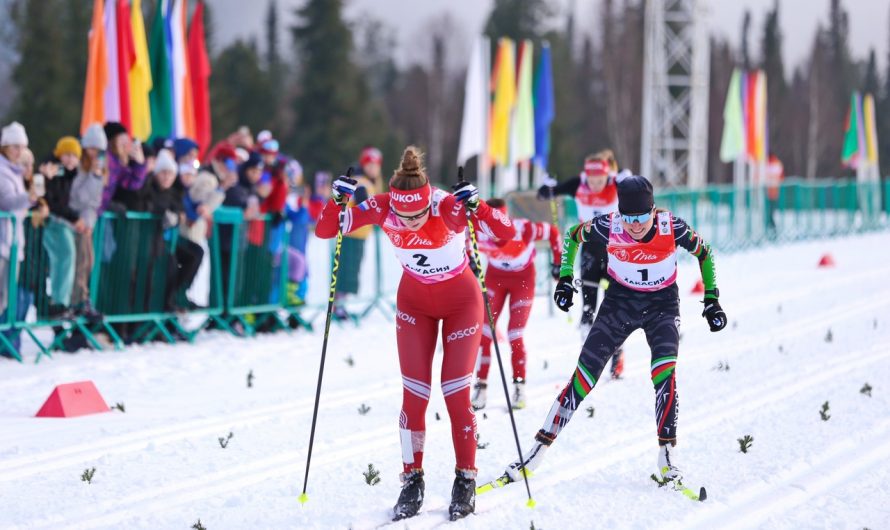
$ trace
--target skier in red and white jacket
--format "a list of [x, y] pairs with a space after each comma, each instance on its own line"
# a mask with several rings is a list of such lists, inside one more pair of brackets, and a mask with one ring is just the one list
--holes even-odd
[[[468, 182], [458, 182], [452, 194], [431, 186], [422, 163], [422, 152], [410, 145], [404, 152], [400, 166], [389, 182], [390, 192], [374, 195], [341, 214], [344, 234], [373, 223], [379, 225], [392, 243], [404, 269], [397, 295], [396, 333], [399, 359], [403, 380], [403, 395], [399, 429], [403, 458], [402, 489], [394, 511], [394, 521], [418, 514], [424, 495], [423, 460], [425, 433], [425, 414], [431, 391], [433, 360], [441, 321], [444, 352], [441, 373], [441, 385], [450, 419], [456, 462], [456, 473], [449, 510], [452, 519], [466, 516], [475, 510], [476, 447], [476, 420], [471, 406], [470, 388], [484, 320], [483, 299], [478, 281], [469, 267], [465, 247], [468, 212], [479, 232], [501, 239], [513, 239], [515, 230], [509, 218], [480, 200], [477, 188]], [[341, 207], [355, 191], [357, 180], [341, 176], [332, 183], [332, 196], [318, 220], [316, 236], [330, 239], [337, 233]]]
[[[555, 280], [559, 280], [559, 267], [562, 243], [558, 227], [542, 222], [533, 222], [526, 219], [512, 219], [517, 234], [511, 239], [495, 239], [483, 234], [478, 237], [479, 250], [487, 256], [488, 263], [485, 275], [488, 288], [493, 319], [496, 324], [508, 296], [510, 300], [507, 334], [511, 349], [514, 392], [511, 402], [514, 409], [525, 408], [526, 354], [523, 334], [530, 315], [535, 293], [536, 271], [534, 261], [536, 253], [535, 242], [545, 240], [549, 241], [552, 257], [550, 271]], [[491, 361], [491, 344], [494, 334], [486, 323], [483, 327], [480, 360], [472, 403], [474, 409], [479, 410], [485, 407], [487, 394], [487, 379]], [[507, 215], [506, 203], [501, 199], [487, 199], [488, 205]]]

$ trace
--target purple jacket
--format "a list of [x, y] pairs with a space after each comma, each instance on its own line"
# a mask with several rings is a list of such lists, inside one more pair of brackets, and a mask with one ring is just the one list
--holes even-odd
[[138, 164], [131, 160], [127, 166], [122, 165], [115, 155], [109, 152], [108, 155], [108, 181], [103, 190], [101, 205], [99, 211], [100, 214], [106, 210], [118, 187], [119, 186], [129, 190], [137, 190], [142, 188], [146, 179], [147, 173], [145, 164]]

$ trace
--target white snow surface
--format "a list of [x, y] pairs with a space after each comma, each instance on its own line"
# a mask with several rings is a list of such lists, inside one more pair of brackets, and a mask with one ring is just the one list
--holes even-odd
[[[525, 486], [516, 484], [478, 496], [475, 515], [454, 523], [446, 521], [454, 464], [448, 419], [436, 378], [427, 415], [426, 499], [420, 515], [386, 528], [529, 529], [624, 528], [890, 528], [890, 248], [887, 233], [774, 247], [716, 258], [721, 302], [731, 322], [722, 333], [709, 333], [697, 295], [688, 294], [699, 275], [691, 259], [680, 263], [682, 334], [677, 372], [680, 401], [678, 462], [690, 487], [707, 486], [709, 500], [698, 504], [651, 482], [657, 455], [649, 349], [640, 331], [626, 342], [626, 377], [618, 382], [602, 377], [529, 482], [537, 507], [527, 508]], [[58, 354], [37, 364], [0, 362], [0, 528], [114, 528], [187, 529], [199, 521], [206, 529], [367, 529], [386, 524], [399, 491], [401, 464], [398, 430], [401, 390], [393, 322], [376, 312], [359, 326], [335, 325], [331, 329], [306, 505], [300, 504], [322, 340], [321, 330], [238, 339], [218, 332], [201, 334], [195, 344], [136, 346], [121, 352]], [[528, 449], [553, 400], [576, 366], [580, 343], [576, 321], [559, 312], [549, 317], [548, 298], [538, 297], [525, 335], [528, 352], [528, 408], [515, 413], [522, 449]], [[497, 371], [493, 365], [487, 409], [477, 414], [481, 444], [477, 460], [480, 482], [497, 477], [517, 455]], [[38, 419], [33, 416], [56, 384], [92, 379], [109, 405], [125, 403], [126, 413], [113, 412], [68, 419]], [[368, 486], [362, 475], [370, 463], [380, 470], [380, 484]], [[823, 253], [831, 253], [838, 264], [832, 269], [815, 266]], [[748, 454], [741, 454], [737, 440], [747, 434], [755, 439]], [[97, 468], [91, 485], [79, 479], [84, 468]], [[828, 400], [831, 419], [823, 422], [818, 411]], [[234, 435], [224, 450], [217, 441], [231, 431]], [[873, 387], [871, 398], [859, 392], [866, 382]], [[729, 365], [730, 371], [714, 370], [719, 361]], [[245, 382], [251, 369], [255, 377], [252, 389]], [[364, 416], [357, 412], [362, 403], [371, 408]]]

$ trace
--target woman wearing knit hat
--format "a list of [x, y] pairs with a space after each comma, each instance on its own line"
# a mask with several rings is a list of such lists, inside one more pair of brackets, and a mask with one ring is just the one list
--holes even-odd
[[107, 138], [108, 148], [108, 174], [107, 183], [103, 191], [99, 213], [104, 212], [107, 208], [119, 187], [129, 190], [139, 190], [145, 185], [147, 173], [144, 156], [141, 145], [133, 142], [125, 126], [116, 122], [107, 122], [104, 127]]
[[74, 281], [76, 249], [75, 244], [75, 232], [84, 233], [87, 227], [77, 211], [70, 207], [71, 188], [78, 172], [82, 150], [80, 142], [74, 136], [67, 136], [59, 139], [53, 152], [54, 159], [41, 164], [39, 171], [44, 177], [46, 190], [44, 198], [51, 214], [43, 232], [43, 245], [49, 257], [49, 272], [51, 291], [51, 300], [48, 310], [50, 318], [67, 318]]
[[[504, 476], [492, 483], [492, 487], [520, 479], [523, 466], [532, 471], [542, 462], [543, 456], [599, 379], [609, 358], [633, 331], [643, 328], [651, 349], [651, 378], [656, 394], [655, 404], [658, 451], [657, 461], [659, 477], [652, 476], [661, 484], [670, 483], [677, 489], [684, 490], [675, 448], [677, 440], [677, 389], [675, 370], [678, 354], [680, 317], [677, 285], [677, 249], [681, 247], [697, 258], [705, 288], [703, 314], [712, 332], [721, 331], [728, 321], [719, 303], [714, 262], [709, 245], [684, 221], [666, 210], [655, 208], [651, 182], [640, 176], [629, 176], [618, 183], [618, 211], [570, 227], [566, 233], [561, 266], [561, 276], [553, 297], [560, 310], [567, 311], [571, 306], [575, 290], [572, 284], [573, 264], [579, 244], [592, 241], [608, 250], [608, 273], [611, 283], [589, 335], [582, 348], [574, 374], [556, 399], [535, 439], [534, 445], [521, 462], [515, 462], [508, 467]], [[695, 493], [685, 489], [686, 494], [695, 497]]]
[[[0, 322], [7, 323], [7, 318], [15, 315], [7, 315], [9, 274], [10, 273], [11, 249], [14, 242], [20, 249], [24, 241], [24, 219], [30, 206], [36, 202], [37, 196], [26, 191], [23, 179], [23, 170], [19, 164], [22, 154], [28, 143], [27, 135], [24, 127], [16, 121], [2, 128], [0, 135], [0, 212], [9, 212], [15, 216], [15, 230], [9, 220], [0, 219]], [[24, 252], [17, 252], [17, 259], [20, 263], [24, 256]], [[10, 357], [0, 344], [0, 355]]]
[[[483, 299], [478, 282], [468, 265], [465, 234], [469, 211], [476, 226], [499, 239], [511, 239], [516, 232], [509, 219], [480, 200], [477, 188], [466, 181], [455, 185], [453, 194], [431, 187], [418, 149], [410, 145], [405, 151], [399, 168], [389, 182], [390, 192], [373, 196], [342, 214], [342, 232], [347, 233], [370, 224], [379, 225], [393, 244], [404, 269], [397, 295], [396, 332], [403, 387], [400, 433], [403, 460], [402, 489], [394, 511], [394, 521], [417, 515], [423, 501], [425, 487], [423, 466], [426, 411], [431, 392], [433, 361], [440, 325], [444, 351], [441, 373], [441, 385], [451, 423], [452, 440], [456, 458], [455, 477], [449, 511], [452, 520], [466, 516], [475, 510], [476, 444], [476, 423], [470, 400], [470, 387], [480, 341], [483, 317]], [[356, 190], [356, 179], [341, 176], [332, 183], [332, 196], [318, 220], [316, 236], [330, 239], [338, 233], [342, 207]]]

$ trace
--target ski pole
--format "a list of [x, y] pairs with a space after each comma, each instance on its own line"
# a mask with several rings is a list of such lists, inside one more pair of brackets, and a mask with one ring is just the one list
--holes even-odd
[[[522, 452], [506, 379], [495, 331], [495, 324], [482, 268], [480, 259], [476, 234], [470, 211], [466, 206], [465, 208], [469, 233], [472, 245], [473, 259], [477, 268], [477, 278], [480, 284], [488, 322], [492, 335], [492, 340], [498, 364], [501, 379], [507, 402], [509, 415], [520, 462], [522, 462], [523, 454]], [[528, 496], [527, 507], [535, 507], [535, 502], [532, 497], [527, 475], [524, 469], [522, 473]], [[458, 167], [458, 182], [463, 182], [463, 166]]]
[[[322, 349], [313, 412], [304, 480], [302, 492], [299, 498], [299, 503], [304, 504], [308, 501], [307, 486], [316, 426], [324, 368], [326, 353], [335, 298], [337, 279], [339, 268], [339, 260], [343, 237], [343, 218], [348, 202], [344, 202], [340, 208], [338, 219], [338, 230], [333, 258], [329, 296]], [[346, 173], [346, 177], [351, 177], [353, 170], [350, 166]]]

